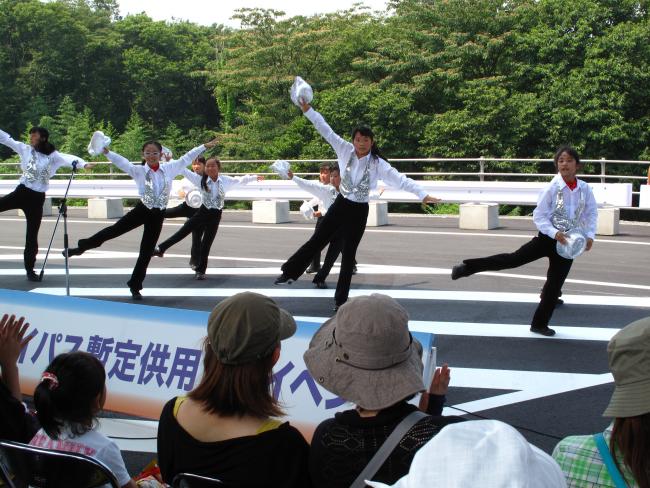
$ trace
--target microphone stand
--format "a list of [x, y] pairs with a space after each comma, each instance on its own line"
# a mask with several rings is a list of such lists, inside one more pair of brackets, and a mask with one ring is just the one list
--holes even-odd
[[60, 219], [63, 215], [64, 229], [64, 251], [63, 253], [65, 261], [66, 292], [66, 296], [70, 296], [69, 257], [68, 259], [69, 239], [67, 225], [67, 198], [70, 187], [75, 174], [78, 162], [77, 160], [72, 162], [72, 170], [65, 193], [59, 206], [59, 212], [51, 238], [48, 247], [43, 264], [42, 268], [39, 275], [39, 281], [43, 281], [44, 271]]

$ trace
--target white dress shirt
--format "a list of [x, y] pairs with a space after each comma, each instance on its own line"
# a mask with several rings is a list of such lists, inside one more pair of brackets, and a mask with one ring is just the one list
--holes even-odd
[[[144, 204], [149, 208], [153, 208], [166, 209], [174, 178], [179, 174], [195, 159], [206, 150], [205, 146], [201, 145], [191, 150], [179, 159], [168, 162], [161, 162], [157, 171], [152, 170], [150, 166], [146, 164], [133, 164], [122, 156], [111, 151], [107, 154], [107, 158], [118, 168], [131, 176], [137, 185], [138, 192]], [[152, 182], [154, 203], [148, 202], [145, 194], [147, 179]]]
[[[208, 188], [208, 193], [201, 185], [202, 176], [186, 169], [183, 172], [184, 176], [198, 188], [202, 194], [204, 205], [207, 208], [213, 208], [222, 209], [224, 204], [223, 197], [232, 188], [239, 185], [244, 185], [257, 180], [257, 175], [246, 175], [238, 177], [233, 177], [225, 175], [219, 174], [217, 180], [213, 180], [209, 177], [206, 178], [206, 184]], [[206, 205], [206, 202], [214, 202], [214, 206], [210, 204]]]
[[[333, 148], [337, 156], [341, 177], [344, 175], [349, 161], [352, 161], [351, 172], [352, 185], [356, 185], [361, 181], [366, 164], [370, 157], [370, 190], [376, 189], [379, 178], [389, 186], [415, 194], [422, 201], [427, 195], [427, 191], [410, 178], [400, 173], [387, 162], [380, 158], [375, 158], [370, 154], [358, 159], [354, 153], [354, 148], [353, 144], [345, 140], [335, 133], [327, 123], [321, 114], [311, 108], [303, 114], [310, 120], [321, 135]], [[352, 192], [347, 198], [353, 201], [368, 202], [369, 197], [359, 200], [355, 200], [355, 196]]]
[[539, 194], [537, 205], [533, 213], [533, 220], [538, 230], [542, 233], [554, 239], [559, 229], [555, 228], [552, 223], [551, 218], [556, 207], [558, 190], [562, 191], [566, 209], [569, 218], [573, 219], [580, 200], [580, 192], [584, 192], [585, 196], [585, 206], [580, 216], [578, 224], [585, 232], [588, 238], [594, 239], [596, 234], [598, 213], [597, 210], [597, 204], [591, 188], [587, 183], [581, 180], [577, 179], [577, 187], [573, 190], [570, 189], [560, 174], [557, 174], [546, 188]]
[[64, 166], [71, 168], [74, 161], [78, 161], [77, 168], [84, 168], [87, 163], [82, 159], [76, 156], [54, 151], [50, 155], [46, 155], [37, 151], [31, 145], [16, 141], [7, 133], [0, 130], [0, 143], [9, 147], [19, 155], [20, 159], [20, 166], [23, 173], [20, 179], [20, 183], [34, 191], [45, 193], [49, 188], [49, 183], [50, 179], [56, 172], [60, 168]]
[[300, 188], [314, 196], [318, 202], [318, 209], [321, 213], [323, 217], [329, 208], [331, 206], [338, 195], [338, 192], [333, 185], [325, 185], [319, 181], [315, 181], [306, 180], [294, 175], [293, 180]]

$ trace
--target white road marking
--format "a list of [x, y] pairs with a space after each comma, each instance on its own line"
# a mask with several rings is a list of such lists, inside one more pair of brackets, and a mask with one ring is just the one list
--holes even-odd
[[[397, 299], [403, 299], [486, 302], [539, 303], [539, 293], [476, 292], [468, 291], [421, 290], [405, 289], [352, 289], [350, 293], [350, 297], [366, 295], [373, 293], [382, 293]], [[567, 294], [562, 296], [566, 304], [604, 306], [616, 306], [650, 308], [650, 297], [614, 296], [606, 296], [598, 295], [588, 296]], [[144, 289], [144, 295], [155, 297], [228, 297], [241, 292], [250, 291], [250, 288], [153, 288]], [[275, 298], [334, 298], [334, 289], [323, 290], [319, 289], [295, 288], [289, 285], [270, 288], [255, 289], [256, 292]], [[93, 287], [83, 288], [75, 287], [71, 289], [71, 296], [95, 296], [128, 297], [130, 293], [127, 288], [97, 288]], [[65, 288], [53, 287], [40, 287], [30, 290], [33, 292], [54, 295], [65, 295]]]

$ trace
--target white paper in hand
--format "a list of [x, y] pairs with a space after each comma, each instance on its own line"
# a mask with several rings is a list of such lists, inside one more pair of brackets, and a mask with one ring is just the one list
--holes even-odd
[[314, 211], [312, 205], [310, 205], [309, 201], [304, 201], [302, 205], [300, 207], [300, 211], [303, 216], [306, 220], [313, 220], [314, 218]]
[[102, 153], [104, 149], [110, 145], [111, 141], [110, 137], [106, 136], [103, 132], [99, 131], [95, 131], [93, 134], [90, 142], [87, 149], [91, 156], [96, 156]]
[[296, 76], [295, 80], [291, 88], [290, 93], [291, 99], [294, 104], [299, 107], [301, 106], [301, 101], [305, 103], [310, 103], [313, 99], [313, 91], [310, 85], [304, 81], [300, 76]]
[[277, 160], [271, 165], [271, 169], [281, 176], [284, 179], [288, 179], [288, 172], [290, 169], [290, 163], [285, 160]]
[[173, 155], [172, 150], [164, 146], [162, 146], [162, 155], [165, 161], [169, 161], [172, 159]]

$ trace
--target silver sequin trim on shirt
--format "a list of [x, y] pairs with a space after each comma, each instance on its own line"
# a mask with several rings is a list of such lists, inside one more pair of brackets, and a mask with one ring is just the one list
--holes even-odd
[[554, 209], [551, 216], [551, 222], [555, 228], [563, 232], [569, 231], [575, 228], [580, 228], [579, 222], [587, 201], [583, 189], [578, 189], [579, 193], [579, 201], [573, 218], [569, 218], [568, 213], [564, 199], [563, 187], [559, 185]]
[[201, 190], [203, 201], [203, 205], [208, 209], [223, 209], [224, 204], [225, 200], [225, 192], [223, 186], [219, 180], [213, 183], [217, 185], [217, 193], [214, 197], [209, 188], [207, 192], [202, 186]]
[[35, 150], [32, 147], [30, 160], [26, 164], [21, 180], [24, 182], [32, 184], [38, 184], [47, 186], [50, 178], [50, 171], [52, 163], [50, 156], [42, 155], [47, 158], [47, 164], [43, 166], [39, 167], [38, 162], [38, 157]]
[[153, 179], [150, 171], [146, 171], [144, 189], [144, 193], [142, 197], [142, 202], [146, 207], [150, 209], [154, 208], [165, 209], [167, 205], [171, 188], [163, 174], [163, 185], [157, 196], [155, 193]]
[[371, 157], [368, 157], [362, 176], [359, 182], [356, 186], [353, 187], [351, 175], [351, 166], [355, 156], [354, 152], [352, 152], [340, 183], [340, 192], [344, 197], [348, 198], [348, 196], [353, 195], [355, 201], [361, 202], [365, 202], [369, 201], [370, 185], [370, 171]]

